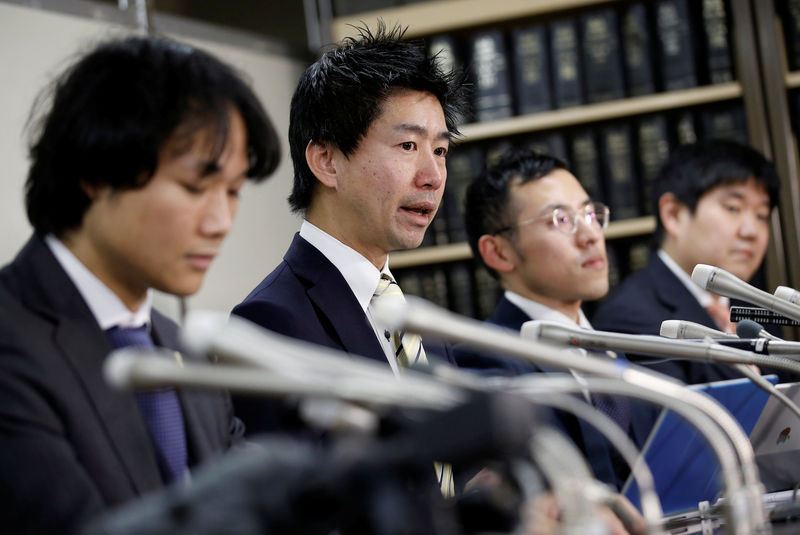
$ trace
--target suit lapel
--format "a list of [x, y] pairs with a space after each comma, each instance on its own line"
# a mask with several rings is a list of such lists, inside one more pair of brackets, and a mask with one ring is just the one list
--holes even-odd
[[338, 339], [344, 351], [374, 359], [384, 361], [385, 355], [364, 312], [338, 269], [318, 250], [297, 234], [284, 259], [306, 286], [309, 298], [331, 326], [330, 335]]
[[669, 311], [670, 319], [677, 319], [695, 322], [716, 329], [717, 327], [713, 319], [684, 285], [669, 269], [656, 254], [651, 262], [652, 266], [651, 272], [654, 290], [658, 299]]
[[33, 308], [54, 323], [54, 342], [61, 351], [61, 355], [75, 372], [75, 377], [89, 400], [110, 444], [117, 453], [119, 462], [134, 488], [140, 493], [163, 486], [152, 445], [132, 394], [112, 390], [106, 383], [102, 375], [102, 365], [112, 347], [77, 290], [40, 238], [33, 237], [15, 262], [19, 267], [31, 273], [40, 286], [27, 288], [26, 298]]

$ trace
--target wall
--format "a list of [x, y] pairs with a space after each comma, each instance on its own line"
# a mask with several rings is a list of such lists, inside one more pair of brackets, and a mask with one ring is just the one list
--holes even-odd
[[[298, 219], [290, 213], [286, 199], [290, 191], [292, 174], [286, 139], [290, 99], [296, 83], [305, 66], [303, 61], [255, 47], [226, 44], [208, 37], [187, 37], [155, 25], [163, 33], [211, 51], [246, 73], [281, 135], [283, 157], [280, 168], [268, 181], [257, 185], [248, 183], [243, 191], [235, 225], [215, 263], [210, 270], [201, 291], [187, 300], [187, 307], [228, 311], [246, 295], [280, 260], [299, 224]], [[0, 70], [3, 80], [0, 104], [0, 159], [3, 163], [3, 180], [0, 184], [0, 211], [3, 223], [0, 227], [0, 266], [10, 261], [31, 233], [23, 208], [23, 188], [27, 170], [25, 123], [36, 94], [80, 51], [103, 39], [132, 31], [132, 26], [108, 20], [111, 8], [94, 10], [95, 19], [0, 2]], [[179, 312], [178, 299], [160, 295], [156, 297], [157, 306], [175, 318]]]

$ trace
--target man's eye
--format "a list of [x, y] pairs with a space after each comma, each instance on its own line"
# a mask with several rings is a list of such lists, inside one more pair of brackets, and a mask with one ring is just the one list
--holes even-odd
[[436, 149], [435, 149], [434, 153], [438, 156], [446, 156], [448, 152], [448, 149], [444, 147], [440, 147]]
[[196, 195], [202, 194], [204, 190], [204, 188], [202, 188], [193, 184], [185, 183], [184, 182], [183, 186], [186, 191], [191, 194]]
[[401, 144], [401, 148], [404, 150], [409, 151], [414, 149], [415, 147], [415, 143], [413, 142], [404, 142], [402, 143]]

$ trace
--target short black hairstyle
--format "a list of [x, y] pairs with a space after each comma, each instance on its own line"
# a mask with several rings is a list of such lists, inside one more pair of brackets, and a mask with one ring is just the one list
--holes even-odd
[[498, 278], [498, 274], [484, 262], [478, 247], [480, 237], [487, 234], [492, 235], [514, 224], [512, 219], [517, 215], [509, 213], [511, 188], [541, 178], [558, 169], [568, 170], [566, 163], [558, 158], [542, 153], [524, 149], [512, 148], [505, 152], [496, 164], [490, 166], [477, 176], [469, 185], [466, 190], [464, 211], [467, 236], [473, 255], [489, 272], [493, 277]]
[[388, 31], [382, 21], [378, 21], [374, 34], [368, 27], [356, 28], [359, 37], [346, 37], [340, 45], [326, 52], [303, 73], [291, 101], [289, 135], [290, 151], [294, 167], [294, 182], [292, 192], [288, 199], [293, 212], [305, 213], [311, 202], [313, 189], [317, 180], [307, 164], [305, 152], [309, 142], [330, 142], [346, 156], [353, 154], [372, 123], [380, 115], [382, 103], [398, 89], [412, 89], [433, 94], [442, 106], [448, 131], [454, 135], [458, 134], [456, 119], [463, 111], [466, 101], [463, 72], [443, 71], [436, 56], [428, 57], [423, 42], [402, 40], [405, 30], [398, 26]]
[[38, 96], [28, 122], [30, 167], [26, 183], [26, 207], [29, 220], [37, 233], [61, 235], [65, 231], [79, 227], [91, 202], [82, 185], [106, 184], [115, 189], [144, 187], [155, 171], [161, 151], [168, 141], [186, 142], [186, 149], [198, 131], [210, 127], [215, 137], [214, 151], [223, 150], [228, 132], [230, 109], [240, 112], [247, 131], [249, 178], [260, 181], [274, 171], [280, 159], [280, 142], [274, 126], [254, 93], [233, 68], [206, 52], [169, 39], [152, 37], [127, 37], [102, 43], [80, 57]]
[[[770, 207], [774, 208], [778, 204], [780, 188], [780, 179], [774, 166], [760, 152], [749, 146], [731, 140], [709, 140], [676, 147], [662, 168], [653, 189], [653, 199], [654, 213], [659, 214], [658, 203], [663, 194], [670, 193], [693, 213], [700, 199], [709, 191], [718, 186], [743, 183], [752, 177], [757, 183], [763, 186], [770, 199]], [[661, 246], [665, 235], [663, 224], [657, 214], [657, 225], [654, 237], [655, 246]]]

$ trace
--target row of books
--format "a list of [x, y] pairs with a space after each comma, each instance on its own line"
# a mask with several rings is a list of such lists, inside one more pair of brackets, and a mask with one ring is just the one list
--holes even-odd
[[593, 199], [610, 205], [612, 221], [653, 214], [653, 185], [672, 147], [702, 139], [732, 139], [746, 144], [748, 140], [744, 109], [740, 100], [716, 104], [641, 116], [540, 134], [531, 134], [454, 146], [447, 157], [448, 177], [441, 207], [426, 235], [422, 246], [434, 246], [465, 241], [464, 199], [467, 186], [476, 176], [512, 147], [532, 149], [562, 158]]
[[468, 34], [457, 33], [433, 36], [429, 40], [429, 53], [440, 55], [446, 68], [464, 68], [472, 78], [474, 88], [472, 109], [465, 122], [497, 120], [513, 116], [635, 96], [732, 81], [735, 76], [732, 52], [730, 10], [726, 0], [655, 0], [613, 4], [519, 26], [484, 29]]
[[[475, 259], [398, 269], [393, 272], [404, 293], [419, 296], [461, 315], [483, 320], [491, 315], [502, 292], [500, 285]], [[627, 276], [645, 265], [649, 255], [650, 238], [637, 237], [607, 243], [609, 266], [609, 280], [612, 288]], [[587, 313], [592, 311], [596, 303], [585, 303], [584, 308]]]

